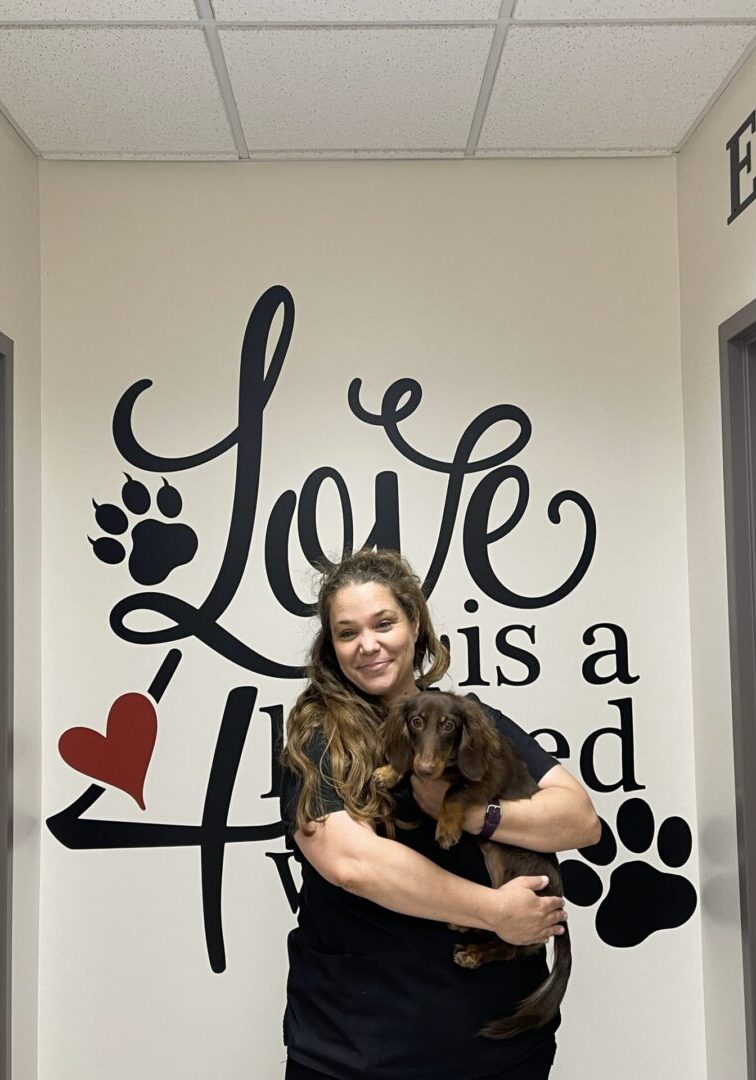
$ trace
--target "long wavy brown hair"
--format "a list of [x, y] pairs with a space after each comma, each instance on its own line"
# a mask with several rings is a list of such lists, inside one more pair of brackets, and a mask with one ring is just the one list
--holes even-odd
[[[287, 719], [287, 743], [280, 757], [283, 764], [300, 776], [302, 781], [296, 813], [296, 828], [311, 836], [313, 829], [310, 823], [324, 819], [324, 808], [318, 797], [321, 777], [331, 783], [352, 817], [381, 827], [390, 834], [394, 833], [391, 825], [392, 797], [372, 787], [372, 773], [380, 761], [379, 728], [388, 711], [379, 698], [364, 693], [346, 678], [337, 661], [330, 628], [330, 610], [334, 595], [345, 586], [373, 583], [387, 588], [411, 623], [417, 618], [418, 630], [413, 665], [419, 687], [424, 689], [441, 679], [449, 667], [449, 653], [435, 634], [419, 580], [407, 562], [397, 551], [363, 549], [323, 569], [317, 602], [317, 614], [320, 624], [310, 650], [307, 668], [308, 684], [293, 706]], [[308, 754], [309, 742], [321, 732], [325, 748], [317, 766]], [[326, 775], [324, 761], [327, 753], [331, 772]]]

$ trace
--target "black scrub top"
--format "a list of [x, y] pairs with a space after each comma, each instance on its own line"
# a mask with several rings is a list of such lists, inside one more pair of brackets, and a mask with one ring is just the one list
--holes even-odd
[[[303, 857], [292, 837], [300, 779], [288, 769], [282, 770], [281, 811], [286, 828], [286, 842], [301, 865], [303, 879], [297, 926], [288, 936], [289, 973], [283, 1035], [290, 1059], [340, 1080], [477, 1080], [502, 1072], [553, 1045], [560, 1015], [547, 1025], [506, 1040], [493, 1040], [475, 1034], [487, 1022], [512, 1014], [518, 1002], [535, 990], [548, 975], [545, 953], [485, 965], [476, 970], [465, 970], [453, 962], [454, 944], [491, 937], [480, 931], [450, 931], [445, 924], [394, 912], [328, 883]], [[435, 821], [417, 809], [408, 776], [395, 791], [398, 817], [422, 822], [416, 830], [397, 830], [396, 839], [453, 873], [482, 884], [490, 883], [477, 839], [468, 832], [447, 852], [435, 842]], [[558, 762], [506, 715], [480, 702], [497, 729], [515, 745], [536, 782]], [[331, 784], [321, 781], [322, 803], [327, 814], [345, 808]], [[325, 749], [325, 738], [319, 734], [311, 740], [308, 753], [317, 765]]]

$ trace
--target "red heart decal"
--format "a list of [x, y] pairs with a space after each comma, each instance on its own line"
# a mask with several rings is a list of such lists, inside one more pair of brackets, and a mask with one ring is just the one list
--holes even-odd
[[121, 789], [133, 797], [141, 809], [145, 809], [143, 794], [144, 781], [155, 743], [157, 731], [157, 718], [154, 706], [148, 698], [139, 693], [127, 693], [116, 699], [109, 711], [105, 735], [86, 727], [74, 727], [62, 733], [58, 744], [59, 752], [68, 765], [94, 779]]

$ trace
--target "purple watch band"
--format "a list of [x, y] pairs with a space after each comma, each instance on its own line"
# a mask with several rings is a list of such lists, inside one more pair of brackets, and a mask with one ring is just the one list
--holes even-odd
[[483, 827], [478, 835], [480, 839], [486, 839], [490, 838], [498, 826], [501, 820], [502, 812], [500, 804], [496, 801], [491, 803], [487, 807]]

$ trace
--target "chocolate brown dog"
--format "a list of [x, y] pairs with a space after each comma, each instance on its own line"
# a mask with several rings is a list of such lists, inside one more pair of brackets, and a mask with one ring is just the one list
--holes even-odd
[[[444, 779], [450, 782], [437, 823], [436, 840], [445, 850], [458, 842], [467, 809], [476, 805], [486, 805], [496, 799], [515, 800], [529, 797], [539, 789], [514, 746], [495, 728], [475, 702], [457, 695], [437, 692], [424, 692], [403, 701], [391, 711], [381, 730], [385, 763], [372, 774], [376, 785], [391, 790], [410, 769], [423, 778]], [[541, 1026], [554, 1017], [565, 992], [571, 968], [571, 947], [567, 925], [563, 934], [554, 936], [555, 958], [553, 968], [542, 986], [519, 1003], [514, 1015], [488, 1024], [479, 1034], [492, 1038], [507, 1038], [526, 1030]], [[480, 841], [493, 888], [520, 876], [547, 876], [550, 882], [538, 895], [563, 895], [563, 887], [556, 857], [490, 841]], [[515, 946], [496, 937], [489, 942], [455, 946], [454, 961], [463, 967], [474, 968], [494, 960], [506, 960], [546, 948], [542, 944]]]

